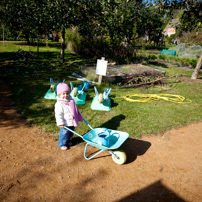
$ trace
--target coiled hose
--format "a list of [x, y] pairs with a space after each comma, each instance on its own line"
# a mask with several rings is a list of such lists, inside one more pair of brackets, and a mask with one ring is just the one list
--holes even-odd
[[[128, 94], [122, 97], [122, 98], [130, 102], [151, 102], [153, 101], [162, 99], [168, 101], [176, 103], [183, 103], [183, 104], [187, 103], [191, 103], [192, 101], [188, 99], [185, 99], [185, 97], [179, 95], [163, 94]], [[132, 99], [132, 97], [139, 97], [143, 99]]]

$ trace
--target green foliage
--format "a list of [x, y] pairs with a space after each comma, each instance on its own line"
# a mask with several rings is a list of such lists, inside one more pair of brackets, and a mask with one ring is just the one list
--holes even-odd
[[148, 57], [149, 59], [154, 60], [158, 58], [157, 55], [153, 54], [150, 54]]
[[[165, 14], [167, 18], [179, 17], [180, 23], [177, 27], [179, 33], [180, 32], [186, 31], [185, 32], [195, 31], [201, 28], [201, 19], [202, 15], [201, 14], [202, 6], [202, 2], [197, 0], [177, 1], [170, 1], [168, 4], [167, 0], [160, 1], [158, 0], [156, 2], [156, 8]], [[176, 11], [178, 14], [180, 15], [176, 15]]]
[[86, 48], [85, 47], [83, 43], [83, 37], [79, 34], [78, 29], [77, 27], [74, 27], [67, 29], [65, 33], [65, 40], [68, 48], [70, 48], [70, 50], [74, 50], [72, 51], [78, 54], [82, 52], [82, 49]]
[[201, 28], [201, 24], [198, 23], [201, 23], [202, 13], [201, 15], [202, 6], [202, 2], [199, 2], [195, 0], [196, 1], [189, 1], [188, 0], [187, 5], [184, 5], [185, 9], [181, 18], [180, 19], [181, 24], [180, 28], [182, 31], [186, 31], [186, 32], [194, 30], [196, 31], [197, 30], [200, 28]]
[[29, 38], [31, 37], [35, 37], [39, 35], [46, 34], [50, 29], [50, 14], [49, 12], [50, 4], [48, 4], [46, 0], [36, 1], [38, 0], [21, 0], [17, 1], [7, 0], [8, 1], [4, 1], [0, 11], [3, 16], [5, 16], [4, 24], [8, 26], [10, 30], [10, 31], [15, 32], [19, 34], [19, 36], [23, 36], [29, 43]]
[[183, 32], [182, 35], [179, 36], [179, 39], [181, 43], [185, 43], [191, 46], [194, 45], [201, 45], [202, 47], [202, 28], [201, 28], [196, 31], [187, 32]]
[[158, 57], [161, 61], [162, 60], [169, 62], [173, 61], [177, 63], [178, 64], [182, 65], [183, 66], [191, 66], [192, 68], [196, 68], [195, 67], [197, 63], [198, 59], [194, 59], [182, 58], [172, 56], [168, 56], [159, 54]]
[[161, 55], [160, 53], [159, 58], [159, 59], [163, 60], [166, 59], [167, 56], [165, 55]]
[[103, 57], [107, 58], [110, 61], [118, 63], [116, 64], [120, 64], [131, 63], [135, 58], [136, 54], [135, 49], [131, 46], [126, 46], [122, 44], [120, 45], [110, 45], [110, 44], [106, 38], [95, 38], [90, 40], [90, 41], [85, 37], [80, 35], [78, 31], [78, 28], [71, 28], [66, 31], [66, 35], [67, 47], [69, 44], [71, 48], [72, 48], [75, 53], [80, 54], [88, 58], [95, 58], [95, 59]]
[[[94, 9], [96, 9], [96, 12], [92, 12], [93, 16], [89, 14], [91, 9], [91, 5], [85, 7], [85, 11], [90, 15], [89, 19], [84, 18], [85, 16], [82, 18], [85, 23], [81, 23], [78, 25], [79, 31], [82, 36], [85, 36], [88, 41], [92, 40], [96, 37], [97, 38], [104, 38], [108, 37], [110, 45], [114, 46], [115, 45], [119, 45], [124, 42], [126, 45], [130, 45], [138, 38], [145, 35], [146, 32], [149, 33], [150, 37], [155, 37], [156, 34], [160, 34], [162, 30], [162, 24], [161, 15], [152, 9], [147, 7], [146, 3], [143, 3], [139, 1], [134, 1], [120, 0], [118, 1], [104, 1], [100, 5], [98, 2], [94, 5]], [[90, 3], [87, 0], [87, 5]]]
[[175, 46], [175, 44], [171, 44], [173, 39], [176, 38], [177, 34], [176, 32], [175, 34], [173, 34], [169, 37], [170, 36], [165, 36], [165, 38], [163, 39], [165, 43], [165, 46], [168, 47]]

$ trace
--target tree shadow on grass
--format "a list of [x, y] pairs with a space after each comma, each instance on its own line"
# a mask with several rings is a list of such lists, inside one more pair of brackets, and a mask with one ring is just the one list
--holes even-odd
[[118, 103], [114, 102], [114, 99], [113, 98], [117, 97], [115, 96], [110, 96], [111, 99], [112, 97], [111, 102], [111, 108], [118, 106]]
[[108, 121], [99, 126], [100, 127], [102, 127], [110, 129], [117, 130], [117, 129], [120, 125], [120, 122], [126, 118], [123, 114], [119, 114], [121, 115], [118, 115], [114, 117]]
[[18, 59], [15, 52], [1, 52], [0, 55], [0, 62], [4, 62], [10, 60], [18, 60]]
[[[39, 52], [39, 57], [36, 59], [39, 60], [47, 61], [56, 62], [54, 61], [60, 62], [60, 53], [58, 52], [46, 52], [42, 51], [44, 52]], [[71, 62], [81, 60], [83, 59], [78, 55], [70, 53], [65, 53], [65, 57], [64, 55], [65, 62]]]

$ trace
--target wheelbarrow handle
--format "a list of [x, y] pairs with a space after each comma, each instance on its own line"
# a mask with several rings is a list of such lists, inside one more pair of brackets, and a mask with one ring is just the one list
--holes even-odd
[[82, 117], [84, 121], [88, 126], [90, 128], [91, 128], [92, 131], [93, 129], [87, 121]]
[[[82, 117], [82, 118], [87, 125], [92, 131], [93, 129], [87, 121]], [[82, 115], [80, 111], [79, 111], [81, 115]]]
[[83, 139], [83, 136], [82, 136], [69, 128], [65, 126], [64, 127], [65, 129], [70, 131], [71, 132], [75, 134], [81, 138]]

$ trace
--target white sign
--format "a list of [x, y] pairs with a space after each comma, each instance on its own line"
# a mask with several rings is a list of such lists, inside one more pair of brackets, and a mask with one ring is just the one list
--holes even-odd
[[96, 70], [96, 74], [105, 76], [107, 71], [107, 65], [108, 61], [104, 60], [102, 60], [98, 59], [97, 62]]

